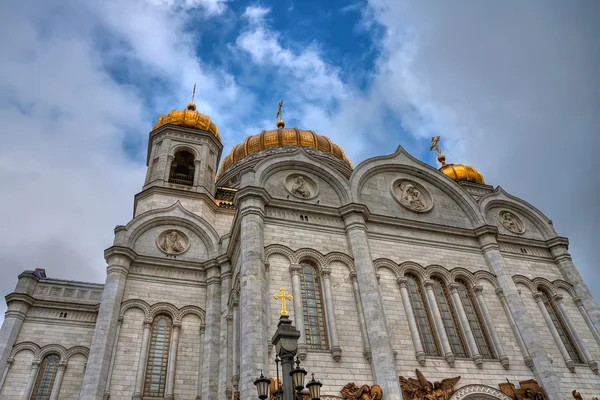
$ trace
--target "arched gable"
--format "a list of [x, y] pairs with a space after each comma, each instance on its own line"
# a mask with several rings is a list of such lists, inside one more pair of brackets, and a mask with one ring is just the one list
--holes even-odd
[[468, 399], [477, 400], [512, 400], [511, 398], [497, 389], [484, 385], [475, 384], [473, 385], [466, 385], [455, 391], [449, 400], [470, 400]]
[[154, 209], [141, 214], [133, 219], [125, 226], [117, 230], [114, 245], [128, 247], [133, 249], [139, 239], [144, 233], [153, 228], [163, 226], [167, 226], [175, 228], [179, 227], [186, 228], [191, 234], [196, 236], [205, 249], [207, 259], [215, 258], [218, 254], [220, 245], [220, 236], [212, 226], [205, 220], [201, 217], [185, 209], [179, 201], [168, 207], [158, 209]]
[[[305, 175], [314, 180], [318, 187], [317, 194], [306, 201], [319, 204], [339, 207], [350, 202], [348, 179], [339, 171], [315, 157], [309, 154], [304, 149], [300, 148], [293, 152], [274, 154], [259, 161], [254, 167], [254, 175], [253, 182], [245, 182], [246, 185], [251, 184], [265, 188], [273, 197], [288, 198], [293, 198], [286, 187], [286, 177], [290, 174], [296, 173]], [[301, 201], [302, 199], [295, 199]]]
[[[373, 213], [390, 214], [404, 218], [467, 228], [473, 228], [482, 225], [484, 220], [474, 199], [458, 184], [434, 168], [414, 158], [400, 146], [393, 155], [376, 157], [367, 160], [356, 167], [350, 179], [352, 199], [355, 202], [365, 204]], [[393, 191], [395, 183], [403, 180], [411, 181], [422, 187], [429, 194], [423, 196], [429, 196], [433, 205], [431, 209], [425, 208], [425, 212], [414, 212], [401, 205]]]
[[539, 210], [527, 202], [508, 193], [498, 186], [494, 191], [483, 196], [479, 202], [481, 213], [485, 216], [487, 224], [498, 226], [501, 233], [511, 235], [516, 235], [502, 225], [499, 219], [499, 212], [505, 210], [513, 212], [525, 225], [523, 233], [517, 235], [537, 239], [548, 240], [558, 236], [549, 219]]

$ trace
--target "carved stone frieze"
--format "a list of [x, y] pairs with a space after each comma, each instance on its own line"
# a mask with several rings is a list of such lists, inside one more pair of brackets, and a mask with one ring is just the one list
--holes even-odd
[[513, 213], [509, 211], [505, 210], [501, 210], [498, 215], [500, 223], [508, 230], [513, 233], [521, 235], [525, 232], [525, 228], [523, 223], [521, 219]]
[[429, 192], [424, 187], [418, 183], [407, 179], [399, 179], [394, 182], [392, 186], [392, 194], [395, 200], [399, 202], [403, 206], [411, 211], [423, 213], [431, 210], [433, 206], [433, 199]]
[[383, 395], [382, 388], [378, 385], [374, 385], [370, 386], [365, 384], [360, 387], [353, 382], [349, 382], [340, 392], [342, 394], [342, 398], [348, 400], [378, 400], [382, 399]]
[[304, 200], [309, 200], [317, 196], [318, 192], [318, 187], [315, 181], [307, 175], [303, 174], [294, 173], [287, 176], [284, 183], [286, 188], [290, 194], [297, 198]]
[[39, 284], [36, 288], [34, 295], [36, 298], [52, 300], [67, 300], [71, 302], [75, 300], [78, 302], [82, 302], [86, 303], [99, 301], [101, 299], [102, 291], [100, 290], [95, 290], [87, 288], [80, 288], [69, 286], [57, 285], [49, 283], [47, 284]]
[[178, 230], [171, 229], [163, 232], [158, 236], [157, 241], [157, 245], [159, 249], [168, 255], [174, 256], [179, 255], [185, 252], [189, 248], [190, 242], [188, 237], [182, 232]]
[[419, 369], [415, 369], [417, 379], [400, 377], [400, 383], [404, 400], [449, 400], [455, 392], [454, 387], [461, 377], [447, 378], [442, 380], [441, 382], [437, 381], [433, 383], [429, 382], [420, 371]]

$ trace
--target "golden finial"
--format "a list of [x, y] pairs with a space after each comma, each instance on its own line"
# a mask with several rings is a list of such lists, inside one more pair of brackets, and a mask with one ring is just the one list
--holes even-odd
[[288, 316], [289, 314], [286, 307], [286, 300], [292, 300], [294, 296], [290, 295], [286, 295], [286, 290], [283, 286], [280, 289], [281, 294], [276, 293], [272, 296], [276, 299], [281, 299], [282, 301], [282, 308], [280, 312], [281, 316]]
[[277, 125], [276, 123], [277, 128], [281, 128], [281, 129], [285, 127], [285, 123], [282, 118], [282, 113], [283, 101], [284, 100], [280, 101], [278, 105], [278, 109], [277, 113], [276, 118], [278, 118]]
[[192, 97], [191, 101], [186, 108], [188, 110], [192, 111], [196, 111], [196, 107], [194, 103], [195, 98], [196, 84], [195, 82], [194, 84], [192, 96]]
[[437, 157], [438, 160], [444, 167], [445, 163], [445, 157], [441, 152], [439, 148], [438, 142], [440, 141], [440, 136], [436, 136], [438, 137], [433, 137], [431, 138], [431, 142], [430, 151], [436, 150], [438, 156]]

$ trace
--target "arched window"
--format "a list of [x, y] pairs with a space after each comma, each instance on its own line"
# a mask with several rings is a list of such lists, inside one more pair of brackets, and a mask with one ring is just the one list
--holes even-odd
[[39, 367], [37, 376], [32, 394], [29, 400], [49, 400], [51, 394], [60, 359], [58, 355], [52, 354], [45, 357], [42, 361]]
[[456, 317], [448, 291], [446, 286], [441, 279], [434, 277], [432, 279], [435, 296], [445, 329], [452, 351], [456, 357], [467, 357], [467, 354], [464, 340], [459, 329]]
[[434, 332], [431, 322], [429, 310], [422, 291], [421, 285], [417, 277], [410, 274], [406, 275], [411, 302], [419, 333], [426, 355], [433, 356], [439, 356], [440, 354]]
[[306, 263], [302, 265], [301, 286], [305, 331], [306, 342], [308, 349], [328, 349], [328, 344], [324, 310], [320, 280], [316, 266]]
[[481, 314], [473, 295], [472, 289], [468, 284], [461, 280], [457, 280], [459, 293], [463, 307], [467, 316], [471, 330], [475, 339], [479, 353], [484, 359], [491, 359], [495, 358], [490, 342], [489, 338], [482, 322]]
[[144, 386], [143, 397], [152, 397], [163, 398], [165, 394], [165, 390], [167, 373], [167, 368], [172, 327], [172, 321], [170, 317], [166, 315], [157, 315], [152, 324]]
[[191, 186], [193, 185], [194, 174], [195, 170], [194, 161], [194, 155], [187, 151], [179, 151], [175, 153], [171, 166], [169, 178], [169, 182]]
[[543, 289], [538, 289], [542, 295], [544, 305], [564, 345], [572, 360], [576, 363], [583, 363], [582, 359], [564, 323], [560, 317], [555, 303], [551, 296]]

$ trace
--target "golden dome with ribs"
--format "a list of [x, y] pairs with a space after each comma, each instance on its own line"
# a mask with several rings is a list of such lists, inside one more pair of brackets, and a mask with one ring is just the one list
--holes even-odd
[[203, 130], [212, 133], [221, 143], [221, 138], [219, 134], [218, 126], [211, 121], [210, 117], [204, 115], [196, 111], [196, 105], [192, 102], [187, 105], [186, 109], [182, 110], [173, 110], [167, 115], [161, 116], [157, 124], [153, 128], [153, 130], [168, 124]]
[[251, 154], [259, 152], [269, 148], [274, 148], [288, 146], [295, 146], [312, 148], [320, 151], [329, 153], [335, 157], [343, 161], [352, 169], [352, 164], [346, 156], [340, 146], [333, 144], [328, 137], [316, 134], [313, 130], [302, 130], [295, 128], [281, 128], [276, 130], [262, 131], [260, 134], [247, 137], [244, 142], [234, 146], [230, 154], [226, 156], [222, 163], [220, 175], [228, 169], [236, 162], [246, 157]]

